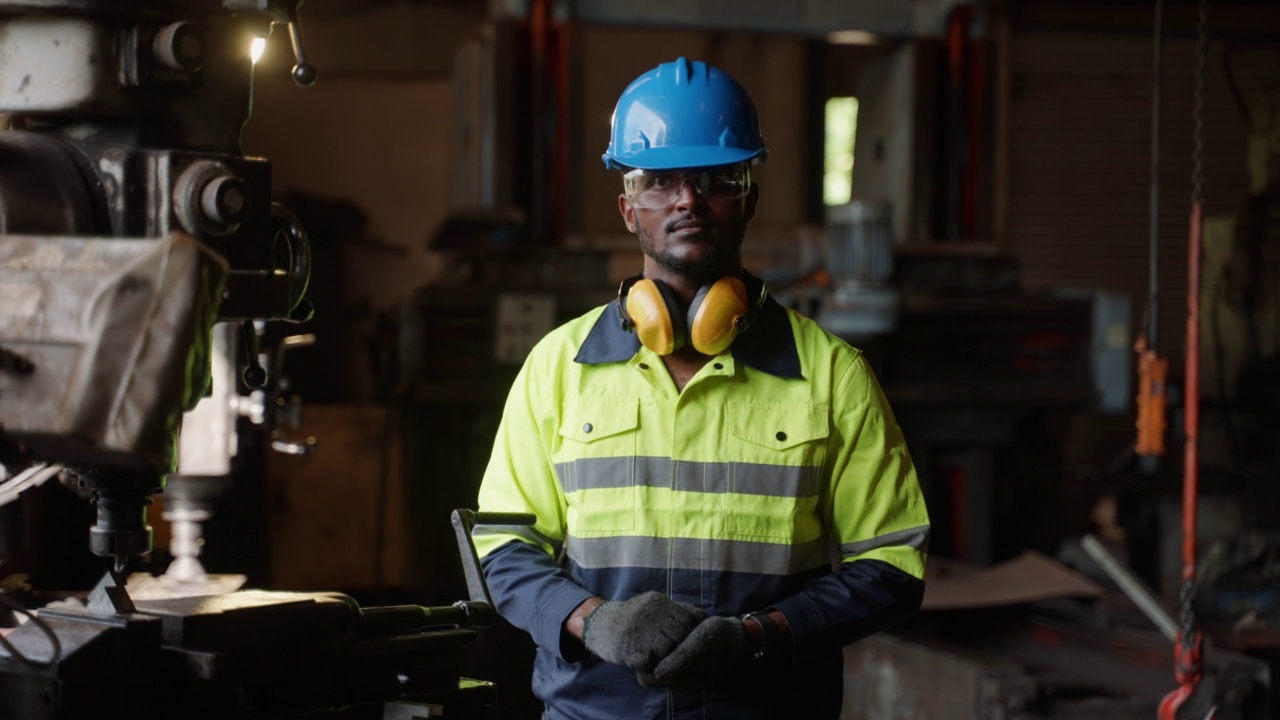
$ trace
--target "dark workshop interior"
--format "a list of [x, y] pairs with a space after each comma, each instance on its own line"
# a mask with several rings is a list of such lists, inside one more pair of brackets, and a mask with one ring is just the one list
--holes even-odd
[[[704, 61], [735, 76], [756, 102], [770, 160], [751, 171], [762, 197], [743, 246], [743, 263], [781, 301], [866, 353], [906, 437], [932, 521], [923, 609], [907, 622], [845, 647], [843, 720], [1187, 718], [1160, 708], [1181, 687], [1224, 720], [1280, 718], [1280, 36], [1280, 4], [1272, 0], [236, 0], [0, 0], [0, 720], [138, 718], [451, 718], [535, 720], [543, 708], [529, 689], [534, 643], [486, 605], [464, 509], [473, 509], [508, 391], [529, 350], [551, 329], [611, 301], [641, 258], [616, 209], [621, 183], [601, 163], [616, 97], [639, 73], [680, 56]], [[1189, 677], [1191, 635], [1203, 639]]]

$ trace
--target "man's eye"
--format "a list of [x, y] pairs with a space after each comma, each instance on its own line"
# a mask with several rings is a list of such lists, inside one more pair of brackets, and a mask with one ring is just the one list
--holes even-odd
[[673, 183], [673, 179], [671, 175], [665, 174], [660, 175], [655, 175], [650, 177], [646, 185], [645, 184], [646, 189], [652, 189], [659, 190], [669, 188]]

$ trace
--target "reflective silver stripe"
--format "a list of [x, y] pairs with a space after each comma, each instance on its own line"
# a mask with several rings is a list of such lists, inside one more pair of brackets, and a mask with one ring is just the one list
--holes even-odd
[[730, 492], [730, 467], [728, 463], [715, 463], [684, 461], [676, 461], [674, 479], [672, 488], [679, 491], [712, 493], [721, 494]]
[[524, 539], [539, 545], [550, 546], [557, 554], [561, 546], [560, 542], [535, 530], [531, 526], [515, 525], [484, 525], [475, 527], [472, 532], [473, 537], [497, 535], [512, 536]]
[[890, 533], [872, 539], [843, 544], [839, 547], [843, 556], [856, 556], [871, 550], [886, 547], [905, 546], [920, 551], [926, 551], [928, 544], [930, 526], [926, 525]]
[[791, 466], [748, 463], [717, 463], [673, 460], [661, 457], [616, 457], [612, 458], [583, 458], [555, 465], [565, 494], [581, 490], [626, 487], [630, 486], [665, 487], [680, 491], [716, 493], [736, 493], [782, 497], [811, 497], [819, 494], [821, 468], [816, 466]]
[[625, 537], [587, 538], [571, 537], [567, 543], [567, 556], [584, 569], [628, 567], [744, 572], [774, 575], [789, 575], [829, 565], [828, 546], [824, 539], [794, 545], [734, 540], [713, 540], [690, 538]]
[[646, 468], [644, 472], [640, 472], [641, 461], [665, 460], [665, 465], [669, 468], [671, 460], [656, 458], [613, 457], [611, 458], [582, 458], [569, 462], [555, 464], [555, 468], [565, 494], [581, 490], [626, 487], [636, 484], [636, 475], [643, 475], [648, 478], [654, 473], [648, 469], [649, 462], [642, 463]]
[[820, 467], [783, 466], [743, 463], [733, 463], [733, 492], [745, 494], [785, 497], [810, 497], [818, 495]]

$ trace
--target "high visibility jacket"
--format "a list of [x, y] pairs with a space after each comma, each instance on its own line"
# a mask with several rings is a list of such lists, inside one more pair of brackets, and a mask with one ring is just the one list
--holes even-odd
[[[660, 359], [619, 326], [616, 300], [551, 332], [533, 349], [511, 390], [478, 498], [481, 511], [534, 513], [535, 527], [477, 527], [474, 538], [497, 609], [508, 621], [530, 633], [538, 647], [532, 686], [551, 719], [837, 717], [841, 694], [841, 646], [896, 622], [919, 608], [929, 522], [904, 438], [863, 355], [771, 298], [752, 327], [678, 390]], [[589, 596], [622, 601], [651, 589], [704, 608], [708, 615], [733, 616], [768, 608], [782, 611], [790, 626], [785, 648], [773, 658], [744, 662], [716, 686], [692, 695], [640, 686], [631, 670], [595, 658], [562, 629], [565, 619]]]

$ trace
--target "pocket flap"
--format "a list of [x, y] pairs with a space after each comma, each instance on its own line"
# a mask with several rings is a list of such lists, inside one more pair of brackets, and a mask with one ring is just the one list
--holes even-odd
[[633, 397], [587, 397], [571, 398], [566, 404], [565, 413], [561, 420], [560, 434], [566, 438], [581, 442], [588, 443], [636, 429], [638, 425], [638, 399]]
[[754, 444], [781, 451], [807, 442], [826, 438], [829, 433], [829, 406], [825, 404], [809, 403], [761, 403], [751, 404], [729, 403], [727, 409], [730, 419], [730, 431], [736, 437]]

